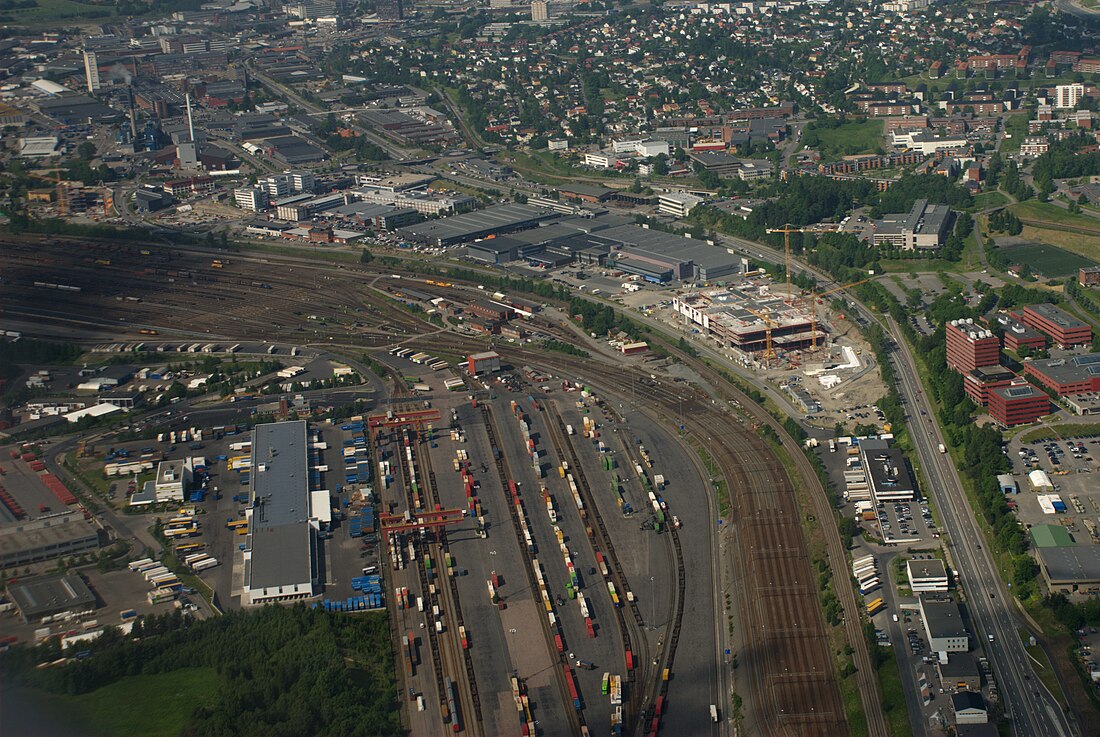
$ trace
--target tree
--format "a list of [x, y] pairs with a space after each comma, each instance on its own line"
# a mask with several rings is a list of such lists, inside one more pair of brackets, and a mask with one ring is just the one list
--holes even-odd
[[373, 256], [369, 250], [364, 247], [361, 252], [360, 263], [367, 264], [373, 260]]
[[96, 157], [97, 149], [93, 142], [89, 141], [84, 141], [78, 146], [77, 151], [79, 158], [85, 161], [89, 161]]

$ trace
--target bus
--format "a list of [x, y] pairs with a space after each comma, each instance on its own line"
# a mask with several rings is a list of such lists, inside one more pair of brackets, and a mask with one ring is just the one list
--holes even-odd
[[246, 527], [249, 523], [247, 518], [243, 518], [239, 519], [231, 520], [226, 523], [226, 527], [230, 529], [236, 529], [242, 527]]
[[866, 608], [868, 616], [873, 616], [886, 607], [883, 598], [879, 597], [868, 603]]

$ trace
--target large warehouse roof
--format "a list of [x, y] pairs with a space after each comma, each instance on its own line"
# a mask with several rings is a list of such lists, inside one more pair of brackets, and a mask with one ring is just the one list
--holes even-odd
[[416, 240], [442, 245], [447, 245], [468, 242], [487, 236], [536, 225], [540, 220], [555, 219], [559, 216], [535, 207], [518, 204], [503, 204], [480, 210], [400, 228], [398, 232]]
[[1074, 545], [1074, 542], [1068, 531], [1063, 527], [1059, 525], [1035, 525], [1031, 527], [1030, 533], [1036, 548], [1069, 547]]
[[83, 611], [95, 608], [96, 598], [80, 576], [75, 573], [71, 572], [61, 575], [40, 578], [14, 584], [9, 587], [9, 593], [25, 619], [29, 621], [56, 613], [67, 611]]
[[1036, 550], [1048, 581], [1053, 585], [1093, 584], [1100, 583], [1100, 545], [1077, 545], [1069, 547], [1041, 547]]
[[309, 525], [310, 509], [310, 494], [308, 486], [307, 429], [305, 420], [257, 425], [254, 431], [251, 467], [254, 504], [251, 519], [252, 542], [249, 587], [253, 589], [269, 588], [311, 580], [314, 567]]

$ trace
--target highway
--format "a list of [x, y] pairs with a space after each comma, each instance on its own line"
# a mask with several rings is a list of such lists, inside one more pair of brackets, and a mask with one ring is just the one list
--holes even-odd
[[[910, 409], [910, 434], [929, 483], [941, 492], [936, 496], [943, 525], [950, 533], [949, 551], [960, 574], [960, 587], [966, 594], [966, 603], [973, 627], [972, 637], [981, 645], [989, 658], [999, 685], [1006, 714], [1011, 720], [1015, 734], [1067, 737], [1076, 733], [1062, 708], [1034, 674], [1031, 663], [1020, 639], [1008, 589], [1001, 580], [989, 551], [980, 543], [983, 538], [965, 497], [957, 470], [949, 455], [938, 453], [938, 445], [945, 442], [938, 426], [933, 420], [933, 408], [921, 390], [912, 354], [904, 344], [896, 324], [890, 320], [889, 332], [899, 347], [890, 356], [900, 380], [899, 392]], [[921, 415], [915, 409], [923, 412], [924, 425], [920, 421]]]
[[[958, 573], [974, 629], [975, 646], [982, 646], [990, 661], [1013, 732], [1020, 737], [1071, 737], [1079, 732], [1056, 699], [1044, 687], [1035, 674], [1018, 632], [1024, 625], [1019, 621], [1007, 587], [1000, 578], [989, 551], [982, 546], [983, 537], [973, 515], [951, 456], [938, 452], [938, 444], [945, 443], [928, 398], [923, 393], [912, 353], [894, 320], [872, 312], [849, 295], [845, 296], [862, 318], [869, 321], [882, 321], [896, 346], [891, 354], [891, 361], [899, 378], [898, 392], [909, 410], [909, 424], [917, 456], [915, 460], [923, 469], [937, 503], [943, 528], [948, 532], [948, 549]], [[762, 244], [736, 239], [723, 238], [728, 244], [748, 253], [762, 254], [782, 264], [783, 254]], [[817, 279], [822, 290], [840, 286], [831, 277], [792, 259], [792, 271], [800, 271]], [[1054, 653], [1052, 657], [1065, 657], [1065, 653]], [[993, 643], [987, 640], [989, 633], [995, 637]]]

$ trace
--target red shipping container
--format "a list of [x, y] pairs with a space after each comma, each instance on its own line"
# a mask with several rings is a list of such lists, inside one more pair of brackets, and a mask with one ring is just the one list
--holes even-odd
[[634, 666], [633, 663], [633, 656], [631, 650], [626, 650], [625, 655], [625, 661], [627, 670], [632, 670]]

